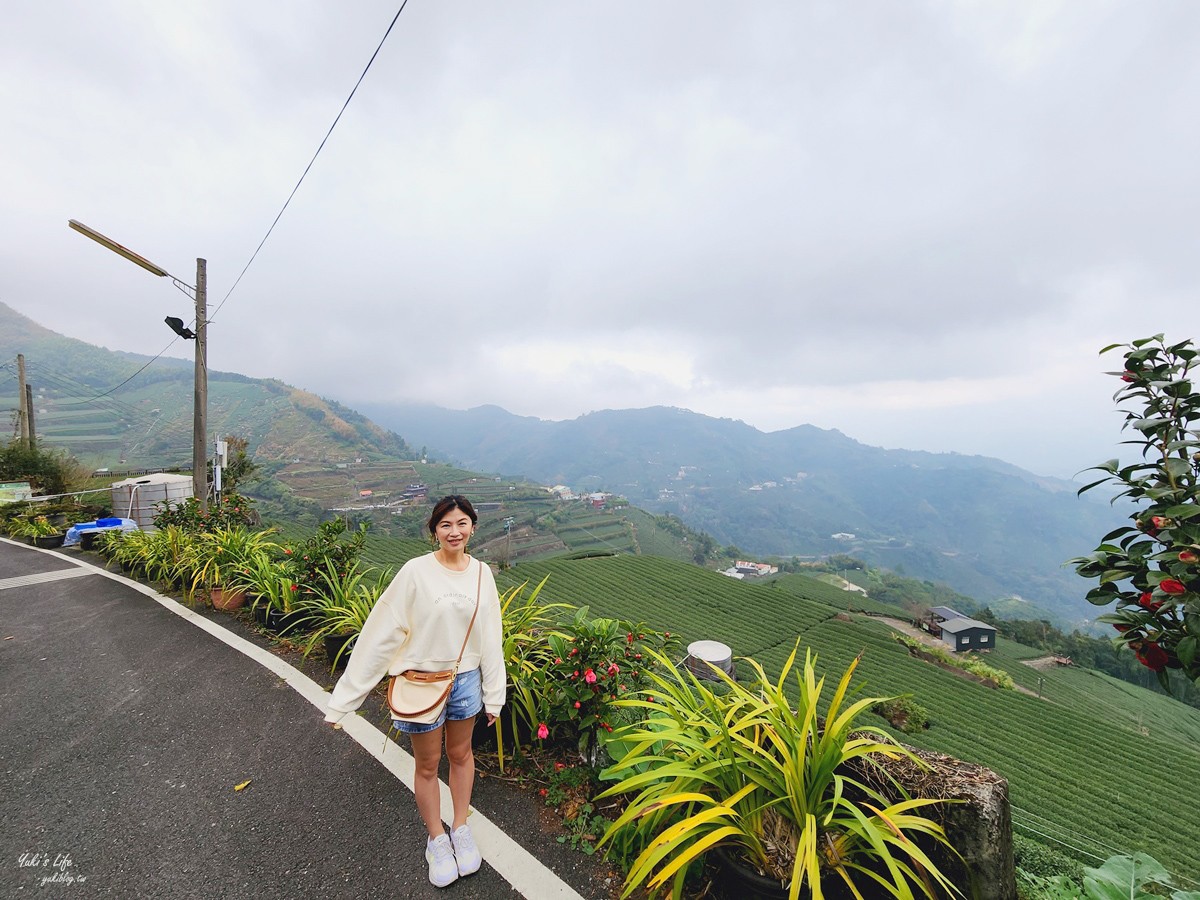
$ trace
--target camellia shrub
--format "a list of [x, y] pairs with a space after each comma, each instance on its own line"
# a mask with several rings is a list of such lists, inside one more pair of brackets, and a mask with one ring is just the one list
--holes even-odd
[[1114, 641], [1132, 649], [1140, 662], [1155, 672], [1164, 688], [1169, 689], [1169, 670], [1175, 668], [1200, 685], [1200, 490], [1200, 395], [1193, 387], [1190, 371], [1198, 353], [1190, 341], [1169, 345], [1158, 335], [1125, 345], [1111, 345], [1100, 352], [1124, 348], [1124, 369], [1111, 373], [1123, 382], [1114, 397], [1126, 419], [1121, 429], [1131, 435], [1125, 443], [1139, 449], [1140, 459], [1125, 464], [1116, 458], [1094, 468], [1105, 476], [1079, 489], [1080, 494], [1105, 483], [1120, 488], [1115, 499], [1128, 498], [1136, 505], [1130, 523], [1105, 535], [1093, 554], [1071, 560], [1079, 575], [1100, 582], [1085, 595], [1095, 606], [1116, 606], [1097, 621], [1110, 623], [1118, 633]]
[[654, 654], [676, 649], [679, 641], [666, 632], [660, 633], [642, 624], [602, 617], [592, 618], [588, 607], [583, 606], [549, 635], [546, 665], [536, 676], [539, 722], [536, 733], [540, 740], [577, 741], [580, 758], [592, 764], [597, 762], [603, 734], [607, 735], [624, 722], [618, 718], [618, 701], [642, 691], [650, 684], [649, 670], [657, 665]]
[[249, 527], [254, 521], [253, 501], [232, 492], [227, 492], [221, 496], [220, 500], [209, 503], [206, 511], [201, 512], [199, 503], [193, 496], [174, 504], [160, 502], [153, 523], [156, 528], [164, 529], [170, 526], [177, 526], [190, 533], [211, 533], [233, 527]]

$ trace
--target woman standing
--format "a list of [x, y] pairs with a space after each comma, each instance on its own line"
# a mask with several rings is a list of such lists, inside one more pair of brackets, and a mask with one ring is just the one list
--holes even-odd
[[[479, 869], [482, 860], [467, 823], [475, 769], [471, 743], [475, 717], [483, 709], [491, 726], [505, 701], [506, 687], [499, 599], [491, 569], [467, 553], [467, 545], [479, 519], [469, 500], [454, 494], [436, 502], [427, 526], [438, 548], [405, 563], [373, 608], [354, 647], [347, 668], [334, 689], [325, 720], [335, 725], [359, 706], [384, 675], [409, 670], [435, 671], [454, 668], [475, 608], [478, 588], [478, 613], [440, 720], [430, 725], [396, 721], [395, 727], [409, 734], [416, 766], [414, 792], [417, 806], [428, 832], [426, 855], [431, 883], [441, 888]], [[444, 736], [454, 817], [448, 837], [441, 822], [438, 775]]]

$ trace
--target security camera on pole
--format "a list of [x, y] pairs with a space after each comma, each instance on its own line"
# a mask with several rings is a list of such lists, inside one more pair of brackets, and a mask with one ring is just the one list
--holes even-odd
[[70, 227], [159, 277], [169, 277], [181, 290], [195, 297], [195, 331], [185, 328], [181, 319], [169, 316], [165, 321], [177, 334], [187, 339], [195, 338], [193, 452], [192, 456], [193, 476], [193, 491], [202, 512], [207, 510], [208, 483], [206, 466], [207, 390], [207, 315], [206, 300], [207, 290], [206, 259], [197, 258], [196, 282], [194, 286], [182, 281], [152, 262], [102, 234], [73, 219], [68, 221]]

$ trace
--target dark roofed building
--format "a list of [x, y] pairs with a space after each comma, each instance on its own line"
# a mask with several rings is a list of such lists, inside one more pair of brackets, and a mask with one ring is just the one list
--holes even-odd
[[996, 635], [995, 628], [985, 623], [959, 615], [941, 623], [941, 639], [955, 652], [974, 650], [989, 650], [995, 647]]
[[935, 618], [941, 621], [948, 621], [954, 619], [968, 618], [950, 607], [938, 606], [932, 607], [930, 611]]

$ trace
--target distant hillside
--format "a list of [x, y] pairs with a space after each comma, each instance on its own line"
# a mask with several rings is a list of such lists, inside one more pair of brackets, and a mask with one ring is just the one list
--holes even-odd
[[561, 483], [583, 490], [611, 490], [650, 511], [673, 513], [689, 525], [750, 553], [810, 556], [846, 553], [911, 576], [941, 581], [985, 603], [1017, 595], [1073, 622], [1092, 615], [1080, 580], [1062, 561], [1089, 552], [1124, 516], [1101, 500], [1076, 497], [1074, 483], [1036, 476], [1008, 463], [984, 457], [885, 449], [864, 445], [840, 433], [806, 426], [766, 434], [740, 422], [666, 408], [596, 412], [571, 421], [553, 422], [514, 416], [494, 406], [458, 412], [431, 407], [365, 407], [375, 420], [471, 468], [518, 473], [544, 483]]
[[[151, 357], [111, 351], [51, 332], [0, 302], [0, 410], [15, 411], [18, 404], [15, 359], [18, 353], [25, 354], [28, 380], [35, 394], [35, 426], [42, 443], [67, 449], [93, 467], [190, 466], [193, 413], [193, 363], [164, 357], [138, 373]], [[258, 458], [270, 460], [296, 459], [338, 461], [364, 457], [396, 457], [410, 455], [404, 440], [344, 406], [275, 380], [252, 379], [238, 374], [209, 371], [209, 439], [232, 433], [247, 438]]]

